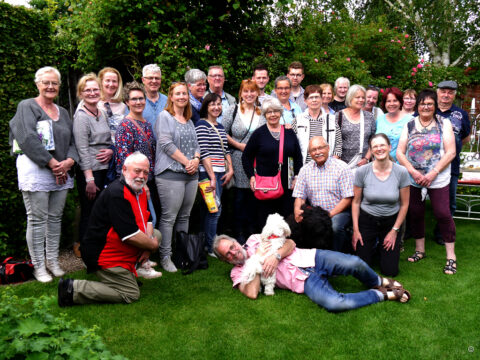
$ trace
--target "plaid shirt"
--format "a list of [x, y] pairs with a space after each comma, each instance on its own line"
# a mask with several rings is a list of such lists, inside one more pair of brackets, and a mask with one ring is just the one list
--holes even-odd
[[344, 162], [335, 158], [329, 157], [323, 166], [319, 166], [313, 161], [309, 162], [300, 170], [293, 193], [293, 197], [308, 200], [312, 206], [319, 206], [327, 211], [331, 211], [342, 199], [346, 198], [353, 197], [353, 173]]

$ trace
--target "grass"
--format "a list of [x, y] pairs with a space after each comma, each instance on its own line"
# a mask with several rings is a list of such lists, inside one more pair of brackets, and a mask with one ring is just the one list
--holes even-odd
[[[52, 304], [52, 313], [66, 312], [70, 318], [87, 327], [100, 326], [98, 333], [113, 353], [121, 354], [131, 359], [392, 359], [478, 359], [480, 351], [478, 324], [480, 320], [478, 255], [480, 251], [479, 222], [461, 220], [457, 222], [457, 242], [458, 272], [454, 277], [442, 274], [445, 256], [445, 249], [427, 238], [426, 259], [416, 264], [407, 263], [406, 259], [414, 250], [414, 240], [408, 240], [401, 256], [399, 280], [412, 292], [412, 299], [407, 305], [393, 302], [381, 303], [344, 313], [332, 314], [312, 303], [306, 296], [279, 289], [273, 297], [260, 296], [256, 301], [249, 300], [232, 288], [229, 273], [231, 266], [209, 258], [210, 268], [187, 276], [165, 273], [162, 278], [144, 281], [139, 302], [128, 305], [88, 305], [61, 309]], [[49, 284], [32, 282], [13, 287], [18, 296], [56, 295], [56, 282]], [[363, 290], [362, 284], [350, 277], [339, 277], [332, 280], [334, 287], [344, 292]], [[96, 278], [81, 271], [73, 274], [74, 278]]]

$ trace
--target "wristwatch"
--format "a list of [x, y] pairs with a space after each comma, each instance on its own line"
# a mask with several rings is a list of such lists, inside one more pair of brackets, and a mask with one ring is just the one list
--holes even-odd
[[400, 230], [400, 228], [392, 227], [392, 229], [396, 231], [398, 233]]
[[280, 254], [277, 252], [276, 251], [275, 256], [278, 261], [282, 261], [280, 260], [282, 259]]

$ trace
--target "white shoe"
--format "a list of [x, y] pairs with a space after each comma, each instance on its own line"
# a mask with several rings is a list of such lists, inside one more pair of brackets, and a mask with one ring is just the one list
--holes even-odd
[[40, 282], [44, 283], [51, 282], [53, 279], [48, 273], [45, 268], [41, 268], [39, 269], [35, 269], [34, 272], [34, 277]]
[[216, 254], [212, 251], [213, 252], [209, 252], [208, 255], [214, 258], [217, 258]]
[[162, 276], [162, 273], [160, 272], [155, 271], [153, 268], [149, 267], [147, 268], [142, 266], [137, 269], [137, 274], [138, 276], [143, 278], [148, 279], [158, 278]]
[[177, 269], [173, 262], [171, 261], [170, 257], [164, 257], [160, 262], [160, 264], [165, 271], [170, 272], [177, 272]]
[[47, 265], [48, 270], [56, 277], [61, 277], [65, 275], [65, 271], [57, 264], [53, 265]]
[[152, 268], [157, 266], [158, 264], [156, 262], [152, 261], [149, 259], [145, 261], [142, 266], [144, 267], [147, 266]]

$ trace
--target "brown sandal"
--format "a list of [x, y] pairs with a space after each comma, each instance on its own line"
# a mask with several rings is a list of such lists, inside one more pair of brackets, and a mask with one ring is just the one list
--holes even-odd
[[383, 287], [388, 289], [393, 288], [403, 288], [403, 285], [399, 282], [394, 279], [385, 277], [381, 277], [381, 283], [380, 287]]
[[411, 296], [411, 294], [406, 289], [402, 288], [391, 288], [379, 287], [378, 290], [381, 291], [384, 297], [384, 301], [390, 300], [391, 301], [397, 301], [402, 303], [406, 303], [410, 300]]
[[[409, 257], [408, 258], [407, 260], [410, 262], [417, 262], [424, 259], [426, 256], [425, 252], [415, 251], [415, 253]], [[411, 259], [413, 260], [410, 260]]]

